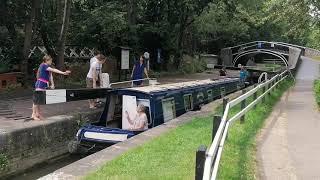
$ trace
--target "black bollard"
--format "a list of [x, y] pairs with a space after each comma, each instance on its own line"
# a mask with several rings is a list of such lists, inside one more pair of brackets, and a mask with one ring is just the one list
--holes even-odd
[[205, 145], [200, 145], [196, 153], [196, 158], [195, 175], [195, 180], [202, 180], [203, 177], [204, 167], [206, 156], [206, 149], [207, 149]]
[[213, 141], [217, 131], [221, 122], [222, 117], [218, 115], [216, 115], [213, 117], [213, 121], [212, 136], [212, 141]]
[[[253, 95], [253, 100], [256, 100], [257, 98], [257, 90]], [[254, 105], [254, 109], [256, 109], [257, 105]], [[254, 85], [254, 88], [258, 87], [256, 86], [258, 85]]]

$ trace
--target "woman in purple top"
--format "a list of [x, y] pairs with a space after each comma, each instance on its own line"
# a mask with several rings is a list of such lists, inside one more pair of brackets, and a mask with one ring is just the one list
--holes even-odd
[[[63, 72], [57, 69], [49, 67], [52, 63], [52, 59], [49, 55], [45, 55], [43, 58], [43, 62], [40, 65], [38, 69], [37, 76], [37, 80], [35, 84], [35, 90], [37, 91], [41, 91], [45, 90], [49, 88], [49, 82], [51, 83], [50, 88], [53, 89], [54, 89], [54, 83], [52, 73], [55, 73], [64, 75], [68, 75], [72, 72], [68, 71]], [[43, 118], [40, 113], [40, 102], [41, 100], [38, 94], [36, 93], [34, 93], [33, 100], [33, 110], [32, 115], [31, 117], [35, 120], [39, 120], [43, 119]]]
[[[138, 63], [137, 61], [133, 67], [132, 73], [131, 76], [132, 80], [136, 80], [143, 79], [143, 73], [145, 73], [146, 77], [149, 78], [148, 75], [148, 73], [146, 67], [144, 63], [144, 57], [142, 56], [140, 56], [140, 59]], [[141, 86], [142, 85], [142, 81], [133, 81], [133, 84], [137, 86]]]

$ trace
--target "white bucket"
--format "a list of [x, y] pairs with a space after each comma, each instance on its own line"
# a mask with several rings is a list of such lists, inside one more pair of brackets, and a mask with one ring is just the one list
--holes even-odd
[[109, 76], [109, 74], [107, 73], [102, 73], [100, 76], [100, 87], [103, 88], [108, 88], [110, 83]]
[[149, 81], [149, 85], [153, 86], [159, 84], [156, 79], [150, 79]]

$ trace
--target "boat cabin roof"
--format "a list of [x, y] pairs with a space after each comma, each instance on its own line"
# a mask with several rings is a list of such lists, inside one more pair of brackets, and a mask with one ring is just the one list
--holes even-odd
[[237, 78], [223, 78], [225, 79], [214, 80], [208, 79], [204, 80], [200, 80], [183, 82], [167, 84], [154, 85], [141, 87], [137, 87], [129, 88], [129, 90], [133, 90], [142, 92], [146, 93], [150, 93], [164, 91], [177, 89], [195, 87], [200, 85], [204, 85], [216, 83], [218, 84], [224, 82], [239, 79]]

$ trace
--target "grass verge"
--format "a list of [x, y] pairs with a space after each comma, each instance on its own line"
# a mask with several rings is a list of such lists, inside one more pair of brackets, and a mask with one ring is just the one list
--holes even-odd
[[[212, 117], [194, 118], [191, 122], [181, 126], [145, 144], [126, 153], [103, 166], [102, 168], [86, 177], [87, 180], [104, 179], [194, 179], [195, 163], [195, 153], [197, 148], [202, 144], [209, 146], [211, 141]], [[264, 120], [272, 110], [272, 107], [282, 95], [282, 93], [293, 83], [289, 82], [283, 82], [277, 90], [273, 91], [272, 95], [267, 99], [265, 105], [259, 105], [257, 109], [248, 113], [244, 124], [235, 123], [231, 129], [221, 163], [219, 179], [254, 179], [255, 169], [255, 164], [254, 160], [255, 156], [255, 135], [262, 126]], [[240, 110], [238, 107], [232, 109], [231, 113], [235, 113]]]
[[320, 60], [320, 56], [316, 56], [312, 57], [312, 59], [319, 60]]
[[317, 80], [315, 80], [314, 83], [314, 89], [316, 100], [317, 103], [320, 108], [320, 79]]

